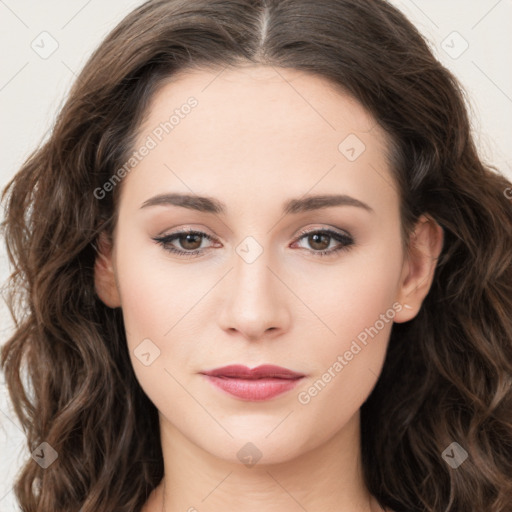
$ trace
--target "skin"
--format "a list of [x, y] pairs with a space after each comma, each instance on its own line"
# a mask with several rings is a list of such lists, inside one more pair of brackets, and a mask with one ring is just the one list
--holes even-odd
[[[199, 103], [123, 180], [118, 219], [112, 242], [102, 236], [95, 271], [97, 293], [107, 306], [122, 308], [132, 364], [139, 383], [159, 411], [165, 475], [144, 506], [144, 512], [162, 511], [165, 485], [165, 511], [216, 512], [233, 509], [255, 512], [336, 511], [365, 512], [382, 510], [363, 484], [360, 457], [360, 408], [373, 389], [383, 365], [392, 323], [388, 322], [306, 405], [299, 402], [298, 393], [308, 390], [349, 349], [354, 339], [397, 302], [401, 307], [392, 320], [405, 323], [416, 315], [432, 281], [435, 263], [442, 246], [442, 229], [430, 218], [421, 216], [407, 251], [402, 244], [398, 195], [386, 157], [388, 137], [361, 105], [322, 78], [295, 70], [267, 67], [242, 67], [220, 71], [195, 70], [180, 73], [156, 93], [138, 135], [136, 147], [192, 95]], [[214, 387], [199, 372], [234, 363], [252, 367], [266, 363], [282, 366], [306, 375], [294, 389], [264, 402], [250, 402], [232, 397]], [[308, 194], [345, 194], [367, 204], [371, 210], [347, 204], [283, 216], [282, 203]], [[205, 213], [174, 205], [140, 206], [152, 196], [172, 192], [212, 197], [225, 203], [226, 214]], [[169, 245], [182, 250], [203, 249], [201, 256], [190, 258], [172, 254], [152, 238], [175, 232], [178, 227], [202, 231], [214, 239], [175, 240]], [[299, 232], [330, 229], [352, 235], [354, 244], [325, 258], [314, 253], [341, 246], [333, 237], [313, 240]], [[365, 150], [352, 162], [337, 147], [351, 133], [365, 144]], [[133, 352], [144, 339], [150, 339], [161, 353], [146, 367]], [[249, 235], [257, 241], [263, 252], [249, 264], [236, 250]], [[262, 454], [255, 466], [246, 467], [236, 453], [250, 441]]]

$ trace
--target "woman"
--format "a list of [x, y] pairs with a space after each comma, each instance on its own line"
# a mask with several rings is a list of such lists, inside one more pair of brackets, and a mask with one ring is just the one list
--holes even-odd
[[[472, 140], [462, 94], [454, 77], [433, 57], [424, 40], [399, 11], [382, 1], [325, 1], [149, 1], [127, 16], [96, 50], [77, 80], [47, 142], [30, 157], [4, 191], [6, 241], [13, 267], [11, 304], [19, 323], [2, 351], [2, 362], [15, 410], [25, 428], [32, 455], [16, 482], [15, 493], [24, 511], [161, 511], [278, 510], [500, 512], [512, 509], [512, 336], [511, 307], [512, 209], [507, 192], [512, 184], [480, 160]], [[19, 376], [25, 364], [33, 389], [24, 389]]]

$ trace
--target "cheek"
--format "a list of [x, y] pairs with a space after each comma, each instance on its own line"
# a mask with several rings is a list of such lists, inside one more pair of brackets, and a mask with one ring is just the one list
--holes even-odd
[[[321, 336], [325, 341], [322, 345], [330, 358], [333, 351], [342, 349], [367, 328], [372, 326], [389, 310], [388, 317], [394, 318], [393, 304], [396, 300], [403, 263], [402, 249], [397, 236], [394, 244], [386, 244], [384, 240], [353, 252], [346, 253], [338, 265], [319, 267], [313, 270], [302, 269], [300, 280], [295, 277], [294, 282], [300, 283], [298, 293], [307, 299], [306, 303], [324, 323]], [[377, 327], [382, 327], [380, 321]]]
[[[174, 382], [170, 373], [174, 371], [170, 361], [177, 361], [181, 364], [189, 360], [193, 347], [191, 343], [180, 343], [183, 334], [182, 327], [186, 324], [188, 312], [204, 293], [201, 281], [208, 280], [208, 276], [192, 281], [174, 267], [174, 272], [165, 257], [158, 253], [161, 249], [141, 240], [134, 244], [126, 241], [134, 238], [126, 235], [118, 237], [116, 268], [128, 348], [135, 374], [142, 388], [157, 403], [169, 395], [164, 391]], [[173, 396], [174, 403], [180, 398]], [[172, 346], [172, 359], [170, 350]]]
[[186, 321], [187, 312], [197, 299], [186, 297], [187, 292], [178, 275], [170, 283], [162, 282], [165, 277], [161, 270], [150, 264], [145, 265], [143, 260], [126, 258], [120, 266], [120, 271], [124, 272], [121, 284], [121, 295], [124, 324], [131, 363], [139, 385], [157, 409], [165, 414], [170, 411], [190, 411], [190, 397], [183, 391], [178, 383], [184, 380], [176, 370], [187, 374], [187, 363], [193, 360], [194, 347], [190, 340], [192, 333], [185, 337], [182, 328]]
[[[297, 393], [297, 400], [309, 417], [324, 418], [324, 434], [347, 421], [362, 405], [372, 390], [381, 371], [395, 314], [402, 306], [395, 302], [402, 266], [401, 244], [389, 245], [382, 243], [373, 247], [371, 251], [362, 251], [351, 257], [335, 272], [331, 267], [330, 286], [321, 286], [325, 293], [309, 295], [311, 304], [334, 333], [324, 334], [315, 346], [311, 359], [315, 371]], [[313, 279], [309, 275], [308, 283]], [[303, 347], [308, 351], [312, 347]]]
[[125, 326], [130, 345], [136, 344], [144, 338], [152, 337], [160, 343], [165, 343], [171, 335], [174, 328], [206, 291], [211, 280], [207, 272], [194, 271], [193, 264], [182, 269], [175, 260], [167, 259], [163, 250], [155, 243], [139, 240], [138, 247], [128, 246], [120, 236], [116, 264]]

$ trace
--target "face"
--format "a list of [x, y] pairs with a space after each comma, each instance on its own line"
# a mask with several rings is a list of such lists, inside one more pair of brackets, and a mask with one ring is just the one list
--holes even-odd
[[[347, 428], [372, 390], [381, 370], [393, 321], [406, 321], [416, 314], [424, 294], [417, 294], [418, 283], [430, 280], [420, 263], [411, 261], [403, 251], [398, 196], [386, 158], [387, 136], [361, 105], [319, 77], [292, 70], [257, 67], [212, 72], [196, 70], [181, 74], [156, 93], [137, 139], [140, 161], [124, 177], [112, 247], [106, 249], [96, 269], [97, 292], [108, 305], [122, 308], [131, 360], [140, 385], [159, 411], [163, 424], [210, 454], [234, 462], [241, 447], [250, 441], [261, 451], [263, 463], [289, 460], [318, 446]], [[205, 372], [230, 365], [278, 365], [302, 377], [253, 380], [205, 376]]]

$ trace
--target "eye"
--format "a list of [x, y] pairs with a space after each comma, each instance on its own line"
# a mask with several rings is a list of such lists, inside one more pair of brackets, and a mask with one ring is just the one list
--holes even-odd
[[[304, 239], [313, 250], [313, 255], [324, 256], [333, 255], [343, 250], [347, 250], [350, 246], [354, 245], [354, 239], [349, 234], [338, 232], [328, 229], [321, 230], [302, 231], [301, 236], [293, 243], [296, 243]], [[339, 243], [333, 247], [331, 244], [333, 241]]]
[[[200, 256], [207, 248], [201, 246], [204, 239], [214, 241], [213, 237], [203, 232], [188, 229], [184, 229], [167, 235], [153, 238], [153, 240], [163, 246], [166, 251], [185, 257], [193, 257]], [[354, 239], [348, 234], [327, 229], [317, 230], [301, 231], [301, 236], [293, 242], [295, 244], [301, 240], [305, 239], [312, 249], [311, 251], [314, 255], [323, 256], [333, 255], [339, 251], [346, 250], [354, 244]], [[337, 242], [337, 246], [332, 247], [332, 242]], [[179, 247], [174, 246], [174, 242], [178, 242]]]
[[[192, 257], [200, 255], [204, 251], [204, 247], [201, 247], [203, 238], [213, 242], [213, 238], [207, 234], [203, 232], [185, 229], [168, 235], [153, 238], [153, 240], [162, 245], [164, 249], [172, 253], [187, 257]], [[177, 240], [182, 249], [176, 248], [172, 243]]]

